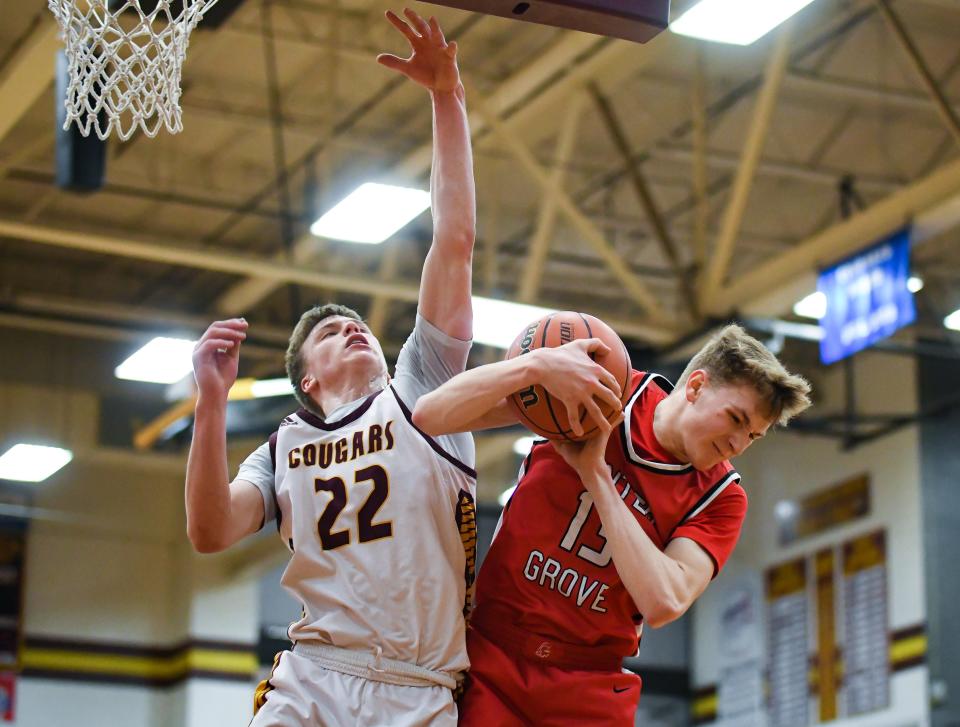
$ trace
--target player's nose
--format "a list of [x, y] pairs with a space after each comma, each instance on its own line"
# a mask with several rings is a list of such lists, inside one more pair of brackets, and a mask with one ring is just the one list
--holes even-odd
[[749, 436], [738, 434], [734, 435], [729, 442], [731, 453], [729, 456], [736, 456], [740, 454], [749, 446], [750, 442]]

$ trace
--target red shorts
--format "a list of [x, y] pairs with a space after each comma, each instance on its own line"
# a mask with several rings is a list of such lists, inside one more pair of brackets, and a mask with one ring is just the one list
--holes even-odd
[[538, 663], [518, 654], [512, 654], [471, 627], [467, 633], [467, 647], [472, 667], [467, 675], [465, 691], [459, 706], [459, 727], [520, 727], [529, 725], [539, 727], [633, 727], [640, 694], [641, 680], [637, 675], [626, 671], [574, 670]]

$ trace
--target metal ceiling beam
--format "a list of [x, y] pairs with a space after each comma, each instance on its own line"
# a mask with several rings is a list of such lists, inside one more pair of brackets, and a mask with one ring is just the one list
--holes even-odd
[[[822, 96], [832, 96], [847, 104], [854, 102], [887, 108], [897, 107], [906, 110], [928, 112], [936, 110], [933, 100], [928, 95], [899, 90], [894, 90], [864, 83], [813, 73], [795, 68], [788, 71], [785, 81], [785, 91], [807, 93]], [[960, 106], [958, 99], [947, 99], [948, 104], [954, 108]]]
[[[0, 327], [93, 340], [120, 342], [138, 342], [143, 343], [156, 334], [154, 330], [126, 328], [97, 322], [79, 321], [73, 317], [31, 314], [16, 312], [8, 312], [0, 310]], [[281, 361], [284, 349], [280, 347], [273, 348], [256, 344], [244, 344], [244, 355], [251, 358]]]
[[711, 258], [703, 274], [701, 288], [701, 306], [708, 307], [724, 282], [751, 191], [755, 174], [767, 137], [776, 102], [789, 58], [792, 23], [787, 22], [779, 32], [773, 52], [766, 68], [765, 79], [758, 98], [727, 207], [724, 214], [720, 232]]
[[[696, 42], [671, 33], [663, 33], [653, 41], [637, 49], [635, 43], [633, 57], [618, 45], [607, 46], [581, 65], [584, 72], [590, 72], [612, 85], [621, 81], [631, 73], [636, 73], [649, 64], [665, 57], [674, 58], [693, 52], [697, 46]], [[829, 20], [817, 34], [794, 52], [791, 59], [791, 63], [800, 63], [815, 53], [847, 35], [872, 17], [876, 11], [873, 5], [865, 7], [854, 6], [840, 12]], [[546, 117], [562, 106], [563, 96], [547, 97], [555, 89], [556, 84], [539, 98], [536, 107], [531, 114], [524, 108], [508, 120], [508, 126], [516, 134], [542, 125], [541, 117]], [[763, 80], [761, 73], [734, 87], [709, 104], [706, 113], [709, 120], [713, 120], [726, 113], [761, 87]], [[582, 204], [589, 202], [618, 182], [625, 173], [625, 168], [620, 168], [597, 179], [592, 180], [583, 188], [574, 192], [573, 196]], [[663, 138], [676, 139], [684, 137], [692, 131], [694, 121], [687, 121], [671, 129]], [[527, 226], [509, 238], [511, 242], [528, 238], [531, 231]], [[712, 196], [726, 187], [725, 179], [710, 184], [709, 192]], [[692, 203], [683, 202], [679, 207], [692, 209]], [[661, 144], [662, 140], [655, 140], [650, 146]]]
[[[562, 39], [546, 51], [535, 61], [505, 80], [490, 97], [491, 108], [497, 113], [502, 114], [536, 93], [560, 72], [576, 63], [577, 59], [597, 46], [602, 44], [603, 40], [589, 34], [565, 34]], [[272, 292], [278, 284], [273, 281], [255, 278], [237, 283], [226, 291], [215, 304], [217, 309], [225, 313], [241, 313], [249, 309]], [[387, 176], [407, 181], [418, 179], [430, 170], [432, 159], [432, 143], [428, 142], [415, 149], [396, 165]], [[296, 263], [304, 263], [312, 259], [312, 248], [316, 239], [311, 235], [303, 234], [294, 242], [291, 259]], [[470, 118], [471, 132], [474, 138], [486, 129], [484, 121], [472, 113]]]
[[960, 161], [956, 161], [906, 187], [841, 223], [814, 235], [796, 246], [741, 275], [730, 285], [718, 293], [708, 310], [719, 317], [729, 315], [752, 301], [773, 293], [799, 277], [812, 274], [816, 269], [841, 259], [870, 243], [894, 232], [917, 216], [953, 198], [960, 193]]
[[900, 43], [927, 89], [935, 104], [944, 122], [956, 141], [960, 144], [960, 119], [947, 99], [929, 68], [919, 49], [913, 41], [899, 16], [895, 13], [888, 0], [875, 0], [887, 23]]
[[591, 53], [562, 69], [562, 73], [550, 85], [508, 114], [502, 114], [505, 128], [515, 135], [527, 137], [549, 125], [544, 124], [544, 119], [561, 112], [572, 89], [581, 88], [589, 81], [597, 79], [604, 88], [614, 87], [653, 64], [664, 58], [680, 58], [689, 55], [696, 46], [696, 41], [665, 31], [646, 44], [639, 44], [621, 40], [604, 39]]
[[[582, 33], [569, 33], [523, 68], [508, 78], [487, 96], [491, 111], [499, 117], [512, 134], [521, 134], [532, 127], [542, 125], [543, 116], [567, 100], [571, 88], [602, 75], [605, 83], [615, 84], [631, 73], [665, 55], [689, 47], [689, 41], [665, 32], [646, 45], [617, 41]], [[273, 291], [277, 286], [269, 281], [251, 279], [231, 286], [217, 302], [217, 309], [230, 314], [246, 311]], [[414, 150], [395, 166], [389, 176], [408, 181], [420, 177], [429, 171], [432, 158], [432, 144], [428, 142]], [[311, 235], [302, 235], [293, 247], [293, 261], [302, 263], [310, 258]], [[470, 115], [471, 134], [475, 141], [489, 130], [486, 120], [475, 114]]]
[[[172, 312], [168, 309], [161, 309], [132, 305], [91, 301], [68, 297], [31, 294], [16, 294], [8, 296], [0, 296], [0, 303], [8, 304], [21, 312], [68, 317], [77, 317], [100, 321], [163, 328], [169, 331], [181, 330], [200, 333], [211, 323], [210, 317]], [[287, 328], [258, 324], [251, 331], [251, 338], [261, 342], [286, 347], [290, 333]]]
[[319, 288], [345, 290], [368, 295], [376, 295], [379, 291], [396, 299], [413, 302], [417, 300], [418, 289], [416, 285], [380, 281], [375, 279], [318, 272], [305, 269], [301, 266], [237, 254], [228, 250], [198, 246], [175, 246], [126, 238], [111, 237], [103, 233], [83, 232], [25, 224], [0, 217], [0, 235], [36, 243], [83, 250], [88, 252], [116, 256], [245, 276], [255, 276], [272, 281], [277, 285], [293, 283]]
[[631, 148], [625, 131], [610, 102], [594, 83], [589, 83], [588, 88], [611, 138], [623, 159], [627, 162], [627, 174], [652, 229], [653, 235], [670, 264], [681, 291], [691, 321], [696, 322], [699, 318], [697, 300], [691, 281], [685, 269], [676, 245], [668, 229], [661, 211], [658, 207], [650, 187]]
[[[559, 209], [573, 226], [593, 247], [597, 254], [624, 288], [629, 297], [641, 307], [651, 319], [659, 323], [666, 323], [667, 318], [657, 299], [629, 267], [596, 226], [577, 206], [563, 189], [555, 189], [556, 202]], [[550, 190], [550, 175], [537, 161], [525, 143], [517, 135], [511, 134], [475, 88], [465, 81], [468, 91], [474, 103], [498, 137], [511, 151], [531, 177], [545, 190]]]
[[[371, 330], [377, 338], [382, 338], [386, 332], [386, 326], [390, 300], [388, 296], [378, 295], [373, 298], [367, 318], [367, 322]], [[381, 281], [388, 281], [396, 278], [400, 256], [400, 245], [395, 241], [387, 250], [382, 257], [378, 276]]]
[[483, 215], [487, 224], [480, 223], [479, 229], [483, 231], [483, 262], [482, 275], [483, 285], [482, 289], [488, 296], [494, 294], [498, 286], [499, 271], [498, 266], [498, 254], [501, 241], [500, 237], [502, 226], [503, 192], [497, 183], [501, 164], [497, 161], [491, 161], [488, 168], [482, 163], [476, 165], [476, 172], [485, 183], [482, 188], [490, 187], [489, 202], [484, 210], [482, 206], [478, 210], [478, 216]]
[[[756, 167], [756, 174], [760, 176], [795, 180], [835, 188], [840, 180], [848, 171], [775, 160], [761, 160]], [[670, 160], [685, 164], [695, 163], [697, 149], [683, 146], [661, 146], [651, 150], [648, 155], [654, 160]], [[857, 189], [888, 193], [901, 189], [902, 184], [893, 179], [857, 175]], [[705, 160], [708, 166], [719, 169], [733, 170], [738, 168], [739, 158], [734, 154], [712, 151], [707, 153]]]
[[55, 55], [61, 45], [57, 23], [45, 12], [18, 51], [12, 55], [0, 79], [0, 142], [4, 139], [17, 123], [47, 90], [54, 78], [55, 70]]
[[[209, 247], [174, 246], [129, 238], [113, 237], [103, 233], [80, 232], [28, 224], [0, 217], [0, 236], [40, 244], [86, 251], [91, 253], [129, 258], [166, 265], [173, 265], [237, 275], [257, 275], [278, 285], [293, 283], [315, 288], [347, 291], [372, 296], [382, 295], [392, 300], [414, 303], [418, 300], [419, 286], [413, 283], [382, 281], [376, 278], [315, 272], [296, 266]], [[656, 344], [667, 343], [676, 333], [667, 326], [605, 316], [606, 321], [623, 336]], [[63, 323], [64, 330], [75, 324]], [[18, 316], [28, 322], [31, 316]]]
[[692, 160], [694, 209], [693, 256], [697, 271], [701, 271], [706, 261], [706, 250], [710, 211], [708, 161], [709, 145], [707, 107], [707, 75], [705, 51], [704, 46], [697, 46], [695, 73], [691, 100], [693, 129], [693, 147]]
[[559, 131], [556, 148], [556, 155], [549, 177], [548, 185], [542, 190], [542, 199], [535, 231], [529, 245], [526, 262], [522, 267], [522, 275], [518, 293], [519, 300], [529, 303], [538, 297], [544, 267], [555, 225], [558, 208], [558, 197], [562, 190], [568, 164], [573, 151], [585, 100], [584, 93], [579, 93], [574, 96]]

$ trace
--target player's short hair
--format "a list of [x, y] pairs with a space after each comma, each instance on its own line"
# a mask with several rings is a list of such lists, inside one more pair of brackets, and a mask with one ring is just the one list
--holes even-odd
[[711, 380], [719, 384], [747, 384], [753, 387], [767, 404], [769, 415], [778, 425], [783, 425], [810, 406], [810, 384], [801, 376], [788, 372], [772, 352], [738, 325], [727, 325], [715, 334], [690, 361], [681, 375], [677, 386], [680, 390], [694, 371], [701, 369], [707, 372]]
[[298, 401], [303, 407], [323, 418], [324, 413], [318, 405], [301, 388], [301, 382], [305, 373], [305, 364], [301, 355], [302, 348], [308, 336], [318, 323], [327, 318], [334, 316], [341, 316], [362, 322], [360, 315], [351, 308], [336, 303], [315, 306], [302, 314], [291, 335], [285, 357], [285, 364], [288, 377], [293, 387], [294, 393]]

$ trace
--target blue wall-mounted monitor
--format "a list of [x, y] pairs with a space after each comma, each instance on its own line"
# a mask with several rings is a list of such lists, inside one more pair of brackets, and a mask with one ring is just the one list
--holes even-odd
[[822, 363], [830, 364], [849, 356], [889, 336], [902, 327], [914, 322], [916, 313], [913, 295], [908, 288], [910, 269], [910, 228], [905, 228], [879, 243], [823, 271], [818, 278], [818, 290], [826, 296], [826, 314], [820, 321], [823, 332], [820, 348]]

